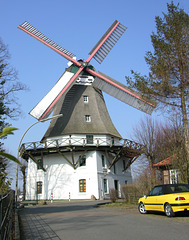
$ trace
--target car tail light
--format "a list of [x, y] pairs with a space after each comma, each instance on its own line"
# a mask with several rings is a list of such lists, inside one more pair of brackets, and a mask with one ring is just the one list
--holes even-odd
[[178, 197], [174, 200], [185, 200], [185, 198], [183, 197]]

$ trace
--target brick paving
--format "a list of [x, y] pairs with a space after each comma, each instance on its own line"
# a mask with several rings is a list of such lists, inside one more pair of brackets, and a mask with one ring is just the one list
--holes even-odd
[[60, 240], [60, 238], [58, 236], [51, 228], [39, 215], [33, 214], [29, 214], [22, 211], [21, 210], [19, 214], [20, 224], [20, 236], [21, 240]]

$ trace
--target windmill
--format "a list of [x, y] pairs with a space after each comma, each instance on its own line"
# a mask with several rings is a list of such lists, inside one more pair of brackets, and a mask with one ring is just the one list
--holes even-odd
[[[121, 139], [121, 137], [115, 128], [108, 114], [102, 95], [102, 91], [135, 108], [149, 114], [154, 110], [155, 104], [149, 100], [141, 96], [140, 94], [101, 72], [97, 72], [89, 62], [94, 58], [100, 65], [102, 62], [125, 31], [126, 27], [116, 20], [110, 27], [90, 52], [90, 57], [86, 60], [76, 60], [75, 55], [54, 42], [39, 31], [29, 23], [25, 22], [17, 27], [22, 30], [58, 53], [69, 61], [69, 66], [54, 86], [44, 98], [30, 111], [30, 115], [40, 121], [45, 120], [54, 110], [54, 114], [64, 113], [63, 119], [52, 120], [42, 142], [46, 144], [42, 146], [40, 141], [38, 147], [28, 148], [24, 145], [23, 157], [32, 159], [41, 169], [46, 170], [41, 165], [41, 161], [36, 160], [36, 156], [58, 153], [76, 170], [80, 160], [84, 161], [83, 156], [88, 152], [98, 148], [99, 152], [99, 146], [103, 146], [100, 151], [105, 153], [108, 163], [109, 171], [118, 161], [126, 156], [129, 159], [124, 167], [124, 172], [136, 158], [140, 154], [141, 146], [128, 140], [125, 140], [123, 146], [116, 145], [113, 138]], [[91, 111], [95, 113], [95, 122], [99, 125], [84, 125], [78, 123], [81, 121], [77, 119], [77, 115], [83, 113], [79, 104], [81, 96], [85, 97], [89, 95], [93, 100], [93, 105], [89, 105]], [[71, 134], [79, 135], [81, 139], [81, 134], [88, 134], [89, 139], [78, 146], [79, 141], [75, 139], [75, 143], [71, 143]], [[108, 145], [103, 145], [102, 137], [97, 140], [94, 147], [93, 134], [104, 135], [107, 141], [107, 136], [111, 136], [112, 142]], [[66, 136], [70, 138], [66, 145], [63, 143], [65, 139], [54, 140], [62, 135]], [[66, 151], [70, 151], [71, 155], [71, 161], [65, 153]], [[85, 115], [87, 122], [91, 122], [90, 115]], [[81, 178], [81, 186], [86, 190], [85, 184]], [[116, 188], [118, 188], [118, 180], [114, 179]], [[76, 161], [74, 158], [74, 151], [77, 156]], [[107, 185], [105, 180], [104, 185], [104, 190]], [[82, 151], [84, 152], [80, 155], [77, 154]], [[54, 147], [54, 141], [57, 142]], [[49, 146], [49, 140], [51, 143]]]
[[126, 29], [126, 27], [116, 20], [106, 32], [90, 52], [89, 58], [85, 61], [77, 61], [74, 57], [75, 55], [60, 46], [40, 32], [37, 29], [27, 22], [25, 22], [17, 27], [22, 30], [55, 51], [71, 62], [77, 67], [75, 73], [66, 72], [59, 80], [47, 95], [36, 105], [30, 113], [32, 116], [39, 120], [41, 120], [48, 117], [53, 110], [56, 104], [62, 95], [66, 95], [66, 94], [71, 88], [79, 77], [85, 72], [94, 77], [92, 85], [98, 88], [116, 98], [136, 108], [149, 114], [152, 112], [155, 106], [152, 102], [141, 97], [140, 94], [129, 89], [125, 86], [106, 75], [100, 72], [99, 73], [95, 72], [89, 63], [93, 57], [97, 62], [101, 64], [104, 59], [122, 35]]

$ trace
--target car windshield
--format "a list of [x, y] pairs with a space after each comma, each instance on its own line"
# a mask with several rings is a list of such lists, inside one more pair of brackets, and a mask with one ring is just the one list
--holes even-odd
[[166, 186], [165, 191], [165, 195], [166, 193], [168, 194], [173, 193], [188, 192], [189, 192], [189, 185], [180, 184], [174, 185], [175, 184]]

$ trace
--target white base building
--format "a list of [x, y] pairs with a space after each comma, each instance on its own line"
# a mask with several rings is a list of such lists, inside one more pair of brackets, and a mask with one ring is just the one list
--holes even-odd
[[[120, 145], [115, 145], [115, 139], [114, 141], [114, 145], [108, 145], [102, 142], [102, 136], [101, 139], [101, 145], [98, 137], [93, 139], [93, 144], [87, 144], [86, 140], [84, 137], [79, 139], [86, 144], [81, 146], [78, 145], [72, 146], [72, 151], [64, 149], [68, 145], [61, 146], [62, 141], [55, 139], [49, 143], [47, 139], [48, 148], [44, 143], [32, 143], [23, 145], [25, 148], [25, 157], [28, 156], [28, 172], [27, 177], [26, 200], [45, 200], [70, 199], [91, 199], [91, 197], [98, 199], [109, 199], [109, 189], [113, 188], [117, 190], [120, 197], [121, 195], [121, 185], [126, 184], [130, 184], [132, 180], [130, 168], [131, 159], [124, 157], [125, 150], [129, 148], [125, 146], [118, 140], [116, 141]], [[73, 139], [66, 140], [73, 142]], [[37, 149], [35, 148], [37, 144], [39, 144]], [[54, 148], [54, 144], [57, 146]], [[112, 139], [108, 142], [110, 143]], [[97, 146], [97, 141], [99, 145]]]

